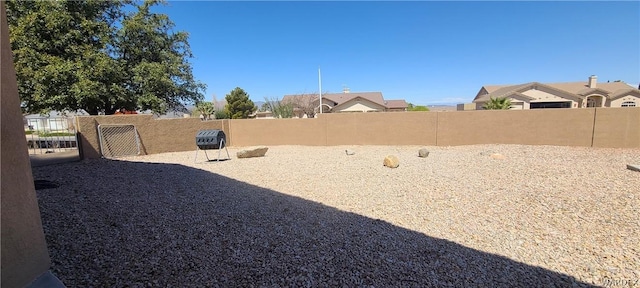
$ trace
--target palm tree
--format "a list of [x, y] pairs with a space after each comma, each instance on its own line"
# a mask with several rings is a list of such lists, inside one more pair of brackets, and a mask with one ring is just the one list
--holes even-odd
[[503, 97], [500, 97], [496, 98], [490, 97], [490, 100], [484, 104], [483, 108], [487, 110], [506, 110], [510, 109], [511, 105], [511, 100], [507, 98]]

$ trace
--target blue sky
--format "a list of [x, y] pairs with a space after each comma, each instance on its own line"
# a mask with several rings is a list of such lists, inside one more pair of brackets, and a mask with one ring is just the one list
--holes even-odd
[[281, 98], [285, 94], [318, 93], [318, 67], [322, 68], [322, 92], [341, 92], [345, 84], [353, 92], [381, 91], [385, 99], [403, 99], [416, 105], [451, 104], [470, 102], [483, 84], [516, 84], [530, 82], [563, 82], [586, 81], [589, 75], [598, 75], [598, 81], [621, 80], [637, 86], [640, 80], [640, 2], [480, 2], [362, 2], [261, 2], [169, 1], [166, 6], [157, 7], [154, 11], [168, 14], [178, 30], [187, 32], [194, 57], [191, 61], [195, 78], [207, 85], [206, 99], [211, 100], [214, 93], [219, 100], [236, 87], [242, 87], [254, 101]]

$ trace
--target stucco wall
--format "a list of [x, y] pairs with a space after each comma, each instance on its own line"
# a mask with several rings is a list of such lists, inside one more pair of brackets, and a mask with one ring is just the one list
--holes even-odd
[[596, 113], [593, 139], [593, 147], [599, 147], [635, 148], [640, 148], [640, 107], [626, 107], [624, 108], [596, 108]]
[[517, 144], [540, 145], [583, 146], [590, 146], [593, 127], [594, 109], [535, 109], [533, 110], [495, 110], [471, 111], [464, 113], [440, 113], [438, 117], [437, 146], [484, 144]]
[[632, 95], [627, 95], [614, 100], [612, 100], [608, 103], [609, 107], [621, 107], [621, 105], [623, 102], [630, 101], [634, 101], [636, 105], [636, 107], [640, 107], [640, 97], [639, 97]]
[[[366, 113], [325, 113], [311, 119], [245, 119], [209, 121], [203, 122], [195, 118], [153, 120], [150, 115], [100, 116], [93, 117], [87, 116], [78, 117], [78, 125], [81, 135], [81, 149], [86, 159], [100, 157], [96, 126], [100, 124], [134, 124], [138, 129], [144, 153], [151, 154], [167, 152], [195, 150], [195, 135], [199, 129], [220, 129], [225, 131], [228, 145], [238, 147], [264, 145], [300, 145], [315, 146], [348, 145], [431, 145], [445, 146], [479, 144], [501, 144], [551, 145], [591, 147], [593, 140], [597, 147], [640, 147], [640, 141], [633, 135], [638, 135], [637, 120], [640, 115], [640, 108], [586, 108], [580, 109], [489, 110], [477, 111]], [[594, 117], [597, 125], [594, 130]]]
[[50, 261], [43, 231], [34, 185], [30, 162], [25, 141], [24, 127], [17, 87], [16, 77], [9, 40], [4, 3], [0, 3], [1, 25], [1, 98], [0, 103], [1, 111], [1, 144], [0, 148], [1, 174], [1, 273], [1, 287], [23, 287], [33, 281], [37, 277], [49, 269]]
[[299, 119], [266, 119], [262, 120], [252, 119], [237, 119], [229, 121], [231, 142], [235, 146], [277, 145], [303, 145], [312, 146], [325, 145], [326, 137], [326, 130], [324, 129], [323, 120], [314, 118], [305, 118]]
[[[76, 124], [79, 134], [81, 153], [83, 158], [101, 158], [98, 131], [98, 125], [115, 124], [130, 124], [135, 126], [138, 132], [141, 143], [141, 154], [150, 154], [195, 150], [195, 136], [199, 130], [206, 130], [213, 129], [222, 130], [228, 135], [229, 126], [226, 120], [202, 121], [198, 118], [153, 119], [153, 115], [113, 115], [109, 116], [81, 116], [77, 117]], [[227, 145], [233, 145], [228, 136], [227, 137]]]
[[359, 98], [355, 98], [348, 101], [342, 104], [338, 107], [341, 112], [358, 112], [379, 111], [384, 111], [386, 108], [376, 104], [369, 101], [363, 100]]
[[436, 145], [436, 129], [437, 113], [431, 112], [395, 112], [393, 113], [343, 113], [327, 114], [319, 115], [320, 119], [326, 119], [326, 124], [327, 138], [326, 145]]
[[522, 92], [522, 94], [535, 98], [534, 100], [531, 100], [531, 102], [555, 102], [553, 101], [562, 102], [571, 101], [571, 99], [564, 98], [551, 93], [546, 92], [544, 91], [531, 89], [524, 92]]

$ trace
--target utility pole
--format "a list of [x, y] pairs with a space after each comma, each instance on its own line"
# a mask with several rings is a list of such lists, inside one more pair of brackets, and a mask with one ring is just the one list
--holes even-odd
[[319, 82], [319, 96], [320, 114], [324, 113], [323, 112], [323, 107], [322, 109], [323, 104], [322, 103], [322, 98], [321, 79], [321, 75], [320, 66], [318, 70]]

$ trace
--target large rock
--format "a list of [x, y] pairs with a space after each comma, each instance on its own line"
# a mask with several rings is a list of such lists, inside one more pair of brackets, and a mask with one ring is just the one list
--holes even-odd
[[429, 153], [429, 151], [425, 148], [421, 148], [418, 152], [418, 156], [422, 158], [424, 158], [428, 157]]
[[383, 165], [390, 168], [397, 168], [399, 165], [399, 159], [394, 155], [389, 155], [384, 158]]
[[268, 147], [262, 146], [259, 147], [251, 148], [243, 150], [237, 152], [237, 158], [246, 158], [259, 157], [263, 157], [266, 153], [268, 149]]

